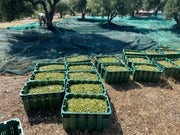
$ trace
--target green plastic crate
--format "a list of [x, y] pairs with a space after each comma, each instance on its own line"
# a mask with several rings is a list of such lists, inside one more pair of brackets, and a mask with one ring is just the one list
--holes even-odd
[[[64, 60], [66, 64], [69, 63], [74, 63], [79, 62], [77, 63], [82, 62], [90, 62], [91, 60], [89, 56], [87, 55], [76, 55], [74, 56], [70, 56], [64, 57]], [[75, 58], [78, 57], [78, 60], [70, 61], [67, 60], [70, 58]], [[85, 59], [80, 59], [83, 57], [87, 58]]]
[[[110, 64], [102, 64], [101, 67], [101, 77], [104, 79], [105, 83], [115, 83], [124, 82], [128, 82], [130, 78], [130, 76], [132, 72], [132, 71], [129, 67], [124, 64], [120, 63], [114, 63]], [[126, 71], [108, 71], [106, 68], [106, 66], [110, 66], [111, 65], [118, 66], [122, 66], [126, 68], [128, 70]]]
[[[61, 109], [61, 113], [63, 121], [63, 128], [66, 130], [85, 130], [87, 129], [88, 131], [97, 130], [99, 131], [107, 127], [108, 125], [109, 120], [112, 112], [111, 109], [109, 100], [107, 96], [103, 94], [102, 95], [98, 94], [100, 95], [78, 94], [66, 94], [64, 100], [63, 99], [63, 104]], [[84, 113], [76, 112], [74, 113], [66, 111], [67, 109], [67, 100], [73, 98], [82, 98], [101, 99], [106, 101], [107, 107], [107, 112], [101, 113]]]
[[[180, 58], [180, 52], [179, 52], [175, 50], [159, 50], [160, 53], [166, 57], [171, 59], [176, 58]], [[176, 53], [177, 54], [169, 53], [165, 53], [165, 51], [170, 52], [171, 52], [171, 51]]]
[[[131, 68], [132, 68], [132, 63], [152, 63], [152, 61], [148, 58], [150, 57], [144, 56], [130, 55], [126, 55], [125, 58], [125, 64]], [[147, 62], [133, 62], [128, 59], [130, 58], [142, 58], [147, 60]]]
[[147, 51], [142, 51], [145, 55], [146, 56], [150, 58], [150, 59], [155, 58], [159, 58], [166, 57], [158, 51], [156, 50], [149, 50]]
[[180, 67], [180, 64], [179, 63], [175, 63], [175, 61], [176, 61], [180, 62], [180, 58], [176, 58], [178, 59], [170, 59], [171, 61]]
[[[100, 84], [101, 86], [101, 93], [97, 93], [100, 94], [106, 94], [106, 91], [104, 85], [102, 81], [90, 81], [76, 80], [68, 80], [66, 86], [66, 91], [64, 92], [69, 93], [73, 93], [70, 91], [70, 87], [71, 85], [82, 84]], [[93, 94], [97, 94], [95, 93], [90, 93]], [[88, 92], [87, 94], [89, 94]]]
[[145, 54], [141, 51], [131, 50], [127, 49], [123, 49], [122, 54], [122, 58], [124, 62], [125, 60], [125, 56], [128, 55], [141, 56], [145, 56]]
[[[79, 63], [70, 63], [66, 64], [66, 67], [68, 71], [96, 71], [96, 68], [94, 64], [90, 62], [81, 62]], [[69, 67], [74, 66], [81, 66], [82, 65], [90, 66], [93, 68], [90, 70], [83, 70], [79, 68], [78, 70], [70, 70]]]
[[[133, 75], [132, 73], [133, 77], [133, 80], [137, 81], [148, 82], [158, 82], [160, 80], [160, 76], [161, 76], [163, 72], [159, 66], [152, 64], [148, 63], [150, 64], [146, 63], [133, 63]], [[142, 70], [136, 69], [135, 66], [137, 65], [146, 65], [153, 66], [157, 67], [158, 71]]]
[[[161, 67], [161, 68], [164, 73], [166, 77], [173, 76], [171, 77], [176, 77], [178, 75], [179, 67], [170, 60], [167, 58], [154, 58], [153, 57], [152, 62], [160, 67]], [[166, 67], [158, 62], [158, 60], [164, 60], [174, 65], [176, 67]]]
[[117, 59], [118, 62], [104, 62], [107, 63], [123, 63], [121, 61], [117, 56], [113, 55], [98, 55], [100, 56], [96, 56], [94, 57], [95, 65], [96, 68], [99, 73], [101, 72], [101, 64], [105, 63], [103, 62], [101, 62], [97, 59], [102, 58], [113, 57]]
[[[96, 80], [102, 80], [101, 79], [101, 78], [98, 72], [94, 71], [70, 71], [66, 72], [66, 79], [69, 80], [91, 80], [91, 79], [85, 79], [83, 78], [82, 75], [78, 76], [81, 77], [81, 78], [78, 79], [74, 79], [69, 77], [69, 74], [74, 73], [83, 73], [81, 74], [85, 73], [95, 74], [97, 77], [97, 79]], [[95, 80], [93, 80], [91, 81], [95, 81]], [[82, 78], [84, 79], [82, 79], [80, 79]]]
[[[52, 73], [64, 73], [64, 78], [60, 79], [57, 80], [61, 80], [66, 79], [66, 71], [34, 71], [31, 75], [29, 79], [29, 81], [30, 81], [34, 80], [37, 73], [41, 73], [45, 72]], [[55, 80], [57, 79], [53, 79], [51, 80]]]
[[174, 49], [168, 46], [157, 46], [159, 47], [155, 48], [156, 51], [163, 50], [174, 50]]
[[[37, 71], [35, 70], [44, 71], [52, 71], [50, 70], [57, 71], [66, 71], [66, 67], [65, 63], [61, 62], [57, 62], [55, 63], [37, 63], [34, 70]], [[62, 69], [58, 69], [44, 70], [40, 70], [40, 67], [44, 66], [48, 66], [49, 65], [64, 65], [64, 68]]]
[[16, 118], [6, 121], [0, 123], [0, 135], [24, 135], [23, 130], [20, 119]]
[[179, 52], [180, 52], [180, 48], [174, 48], [174, 50], [178, 51]]
[[[40, 110], [55, 109], [60, 109], [61, 107], [62, 102], [64, 97], [65, 91], [65, 82], [64, 80], [60, 80], [58, 81], [30, 81], [26, 83], [20, 92], [20, 96], [23, 102], [25, 111], [28, 112]], [[62, 85], [62, 91], [58, 92], [43, 93], [31, 94], [28, 93], [30, 89], [30, 88], [38, 86], [57, 85]]]

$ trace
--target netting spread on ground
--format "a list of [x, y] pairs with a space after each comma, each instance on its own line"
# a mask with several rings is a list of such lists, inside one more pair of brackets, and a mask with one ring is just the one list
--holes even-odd
[[86, 54], [90, 55], [99, 54], [121, 54], [123, 48], [128, 49], [143, 50], [152, 49], [160, 45], [168, 45], [174, 47], [178, 47], [180, 42], [180, 31], [171, 27], [176, 23], [173, 21], [164, 21], [162, 16], [157, 17], [140, 18], [136, 18], [126, 17], [122, 18], [116, 17], [113, 22], [113, 25], [109, 25], [104, 22], [105, 18], [87, 16], [85, 21], [78, 20], [78, 17], [71, 19], [66, 18], [61, 21], [53, 23], [59, 30], [55, 33], [39, 27], [38, 23], [31, 23], [26, 25], [14, 27], [10, 27], [7, 29], [0, 29], [0, 72], [9, 72], [19, 74], [23, 74], [33, 69], [36, 62], [45, 61], [55, 61], [60, 60], [65, 56], [76, 54]]

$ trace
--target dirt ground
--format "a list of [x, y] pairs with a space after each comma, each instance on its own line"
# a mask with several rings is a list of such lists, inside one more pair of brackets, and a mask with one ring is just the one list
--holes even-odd
[[32, 114], [27, 115], [24, 109], [22, 101], [19, 95], [20, 90], [28, 79], [31, 73], [22, 76], [18, 75], [6, 74], [0, 74], [0, 121], [5, 121], [16, 117], [21, 119], [24, 132], [27, 135], [62, 135], [73, 134], [71, 135], [80, 134], [80, 135], [85, 134], [92, 135], [90, 134], [111, 135], [164, 135], [180, 135], [180, 80], [176, 80], [171, 78], [167, 79], [163, 77], [161, 79], [158, 83], [142, 83], [136, 82], [131, 79], [128, 83], [122, 83], [115, 85], [104, 84], [111, 103], [112, 113], [109, 123], [108, 128], [100, 132], [92, 131], [94, 132], [79, 132], [81, 131], [66, 132], [63, 128], [62, 119], [59, 111], [51, 111], [39, 112]]
[[[23, 20], [19, 20], [8, 22], [0, 23], [0, 28], [6, 28], [11, 26], [15, 26], [22, 25], [29, 23], [39, 22], [39, 20], [37, 19], [25, 19]], [[62, 20], [59, 18], [55, 18], [54, 17], [53, 22]]]

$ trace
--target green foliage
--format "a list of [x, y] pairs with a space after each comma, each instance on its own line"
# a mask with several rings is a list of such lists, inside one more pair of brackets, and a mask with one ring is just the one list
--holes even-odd
[[0, 14], [1, 16], [0, 21], [9, 21], [9, 22], [16, 19], [20, 19], [24, 17], [30, 16], [32, 15], [34, 11], [32, 10], [36, 8], [36, 5], [34, 5], [31, 3], [25, 0], [1, 0], [0, 3]]
[[71, 71], [84, 70], [93, 70], [93, 67], [89, 65], [72, 65], [74, 66], [69, 66], [69, 70]]
[[135, 68], [139, 70], [153, 71], [159, 71], [157, 67], [152, 65], [136, 65]]
[[65, 74], [64, 73], [52, 72], [41, 72], [43, 73], [39, 73], [35, 74], [35, 79], [33, 80], [58, 80], [65, 79]]
[[86, 4], [87, 6], [87, 0], [69, 0], [69, 5], [72, 10], [76, 12], [81, 12], [82, 14], [82, 19], [85, 19], [85, 15], [87, 11]]
[[75, 72], [73, 73], [69, 73], [69, 79], [76, 79], [85, 80], [83, 79], [87, 80], [85, 79], [90, 80], [98, 80], [98, 76], [94, 73], [93, 75], [93, 73], [81, 72]]
[[157, 62], [164, 66], [169, 68], [170, 67], [177, 67], [177, 66], [165, 60], [158, 60]]
[[39, 86], [31, 88], [30, 89], [28, 94], [44, 93], [58, 92], [62, 91], [62, 85], [49, 85], [47, 86]]
[[61, 19], [64, 13], [65, 14], [69, 9], [68, 2], [66, 1], [62, 1], [58, 3], [56, 7], [56, 12], [59, 12], [60, 14]]
[[129, 14], [130, 12], [130, 15], [134, 16], [134, 11], [141, 9], [143, 5], [143, 0], [127, 0], [126, 3], [127, 6], [128, 4], [127, 9]]
[[173, 62], [179, 66], [180, 66], [180, 60], [172, 60]]
[[87, 99], [80, 98], [76, 98], [78, 99], [72, 98], [74, 99], [70, 99], [66, 102], [68, 103], [67, 111], [72, 112], [76, 112], [85, 113], [83, 112], [92, 113], [102, 113], [107, 112], [107, 108], [106, 101], [99, 99], [95, 99], [85, 98]]
[[2, 17], [2, 19], [0, 20], [11, 21], [17, 19], [19, 19], [23, 17], [31, 16], [35, 11], [37, 9], [38, 5], [40, 5], [42, 6], [46, 16], [46, 23], [48, 27], [49, 30], [54, 30], [52, 24], [53, 17], [55, 12], [55, 10], [56, 4], [61, 0], [1, 0], [0, 3], [0, 14]]
[[148, 60], [145, 58], [128, 58], [129, 61], [132, 62], [144, 63], [148, 63]]
[[178, 17], [178, 13], [180, 12], [180, 1], [178, 0], [168, 0], [166, 5], [165, 6], [164, 11], [164, 15], [165, 15], [167, 19], [172, 19], [170, 18]]
[[161, 11], [163, 9], [167, 1], [168, 0], [143, 0], [143, 8], [146, 10], [151, 10], [157, 8], [158, 7]]
[[120, 62], [114, 57], [110, 57], [112, 56], [108, 57], [98, 58], [99, 62], [103, 63], [116, 62]]
[[99, 15], [99, 14], [104, 17], [104, 16], [108, 16], [108, 22], [111, 22], [113, 18], [117, 16], [118, 15], [126, 15], [128, 10], [127, 9], [128, 5], [127, 7], [126, 3], [127, 5], [126, 1], [122, 0], [86, 0], [88, 1], [87, 5], [87, 9], [89, 9], [91, 14], [94, 15]]
[[76, 56], [70, 57], [68, 58], [67, 56], [66, 61], [68, 62], [72, 62], [81, 61], [88, 60], [88, 57], [84, 55], [79, 55], [81, 56]]
[[105, 66], [105, 68], [109, 71], [128, 71], [128, 68], [127, 68], [123, 66], [120, 66], [112, 65], [110, 66]]
[[39, 70], [52, 70], [61, 69], [65, 69], [65, 66], [63, 65], [47, 65], [45, 66], [41, 66], [40, 65]]
[[175, 19], [176, 23], [177, 21], [177, 25], [180, 29], [180, 14], [179, 16], [180, 8], [180, 1], [178, 0], [168, 0], [164, 8], [164, 10], [163, 14], [165, 15], [166, 19], [173, 19], [171, 18]]
[[87, 93], [92, 94], [93, 93], [97, 94], [102, 93], [102, 91], [101, 84], [91, 84], [85, 83], [83, 84], [75, 84], [70, 86], [70, 92], [75, 93]]

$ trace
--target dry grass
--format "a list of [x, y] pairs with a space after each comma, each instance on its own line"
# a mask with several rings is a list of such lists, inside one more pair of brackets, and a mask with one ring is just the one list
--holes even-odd
[[[22, 25], [30, 23], [39, 22], [39, 20], [37, 19], [26, 19], [24, 20], [20, 20], [8, 22], [0, 23], [0, 28], [5, 28], [9, 27], [14, 26]], [[62, 19], [58, 18], [54, 18], [53, 21], [53, 22], [55, 21], [59, 21]]]
[[100, 132], [92, 131], [94, 132], [86, 132], [88, 131], [81, 132], [79, 131], [67, 132], [63, 130], [62, 119], [59, 111], [53, 111], [39, 112], [32, 114], [26, 114], [21, 100], [19, 96], [19, 93], [24, 84], [28, 79], [31, 73], [22, 76], [18, 75], [0, 74], [0, 121], [4, 121], [15, 117], [20, 118], [23, 126], [23, 129], [26, 135], [56, 135], [79, 134], [93, 134], [110, 135], [114, 134], [135, 135], [133, 134], [142, 135], [150, 134], [155, 135], [180, 135], [180, 81], [172, 79], [161, 78], [160, 82], [156, 83], [140, 83], [136, 82], [131, 79], [128, 83], [124, 83], [113, 85], [105, 84], [105, 88], [110, 99], [112, 111], [113, 112], [111, 118], [109, 122], [108, 128]]

